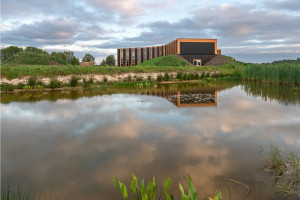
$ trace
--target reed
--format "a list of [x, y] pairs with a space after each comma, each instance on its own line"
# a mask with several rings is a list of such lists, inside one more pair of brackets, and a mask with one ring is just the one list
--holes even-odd
[[280, 84], [299, 85], [300, 83], [300, 63], [295, 62], [295, 63], [280, 62], [278, 63], [254, 64], [250, 64], [245, 67], [242, 71], [242, 78], [246, 80], [258, 81], [262, 82], [266, 82]]

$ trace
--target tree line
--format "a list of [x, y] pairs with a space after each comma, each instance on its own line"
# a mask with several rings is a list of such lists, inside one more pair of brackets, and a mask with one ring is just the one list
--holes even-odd
[[[29, 46], [23, 49], [23, 48], [15, 46], [9, 46], [9, 47], [1, 49], [1, 64], [32, 64], [32, 65], [36, 64], [43, 65], [80, 65], [79, 59], [75, 56], [73, 51], [53, 52], [49, 54], [48, 52], [38, 48]], [[100, 65], [103, 66], [115, 66], [116, 60], [114, 56], [110, 55], [103, 59]], [[87, 52], [81, 62], [93, 62], [95, 65], [95, 57]]]

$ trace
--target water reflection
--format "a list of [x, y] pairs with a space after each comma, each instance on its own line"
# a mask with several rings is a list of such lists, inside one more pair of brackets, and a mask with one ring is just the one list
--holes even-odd
[[204, 91], [200, 87], [200, 89], [192, 91], [184, 92], [185, 91], [181, 92], [180, 91], [176, 92], [156, 91], [153, 92], [149, 91], [143, 92], [138, 94], [149, 95], [153, 95], [162, 97], [168, 100], [178, 107], [200, 107], [213, 106], [217, 106], [217, 91], [213, 88], [209, 88]]
[[[300, 109], [299, 105], [284, 105], [273, 102], [269, 103], [247, 95], [240, 85], [229, 89], [218, 91], [217, 95], [218, 107], [189, 107], [181, 108], [176, 106], [167, 99], [148, 95], [140, 95], [120, 94], [86, 97], [70, 100], [65, 98], [54, 101], [40, 101], [33, 103], [17, 103], [1, 104], [2, 119], [1, 123], [2, 139], [2, 184], [6, 184], [8, 177], [12, 179], [16, 185], [21, 185], [25, 188], [47, 189], [52, 188], [52, 195], [62, 199], [119, 199], [121, 195], [114, 189], [111, 177], [115, 176], [129, 184], [130, 176], [129, 170], [133, 170], [138, 177], [148, 180], [155, 176], [160, 185], [167, 176], [171, 176], [171, 189], [175, 194], [179, 194], [178, 182], [187, 183], [186, 176], [189, 172], [193, 178], [193, 182], [198, 189], [200, 200], [214, 193], [217, 188], [222, 191], [224, 199], [228, 199], [228, 185], [233, 199], [281, 199], [282, 196], [274, 194], [276, 190], [269, 175], [262, 170], [261, 154], [258, 152], [260, 144], [266, 151], [271, 139], [287, 151], [292, 151], [300, 153], [300, 119], [299, 115]], [[228, 179], [238, 180], [252, 187], [253, 191], [248, 197], [244, 188]]]

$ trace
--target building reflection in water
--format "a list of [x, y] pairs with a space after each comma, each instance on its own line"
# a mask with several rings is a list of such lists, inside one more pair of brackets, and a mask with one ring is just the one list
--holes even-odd
[[178, 107], [200, 107], [217, 106], [217, 90], [202, 90], [200, 91], [184, 91], [180, 92], [180, 91], [176, 92], [156, 91], [147, 91], [139, 93], [138, 94], [146, 95], [159, 96], [165, 98], [171, 102]]

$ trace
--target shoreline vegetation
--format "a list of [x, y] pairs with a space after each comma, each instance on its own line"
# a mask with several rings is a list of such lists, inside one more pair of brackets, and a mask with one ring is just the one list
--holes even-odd
[[[300, 86], [300, 57], [296, 60], [288, 60], [276, 61], [272, 63], [254, 64], [240, 62], [229, 56], [222, 56], [222, 63], [218, 63], [214, 66], [195, 66], [189, 65], [174, 55], [164, 56], [151, 59], [135, 66], [120, 67], [104, 65], [84, 66], [79, 66], [78, 58], [74, 56], [73, 52], [54, 52], [50, 54], [40, 49], [33, 47], [28, 47], [24, 50], [17, 47], [9, 47], [1, 50], [1, 91], [26, 91], [67, 89], [77, 87], [86, 88], [92, 86], [106, 86], [119, 85], [114, 83], [121, 85], [133, 86], [139, 84], [144, 84], [148, 81], [157, 83], [164, 82], [193, 81], [198, 80], [210, 81], [216, 79], [232, 78], [242, 81], [253, 81], [261, 83], [296, 86]], [[115, 60], [113, 56], [109, 56], [114, 60], [111, 65], [115, 65]]]

